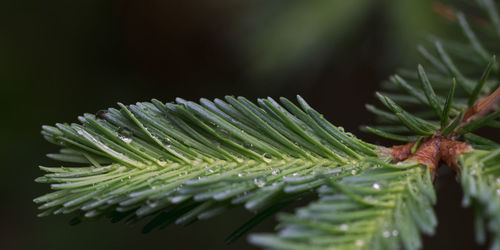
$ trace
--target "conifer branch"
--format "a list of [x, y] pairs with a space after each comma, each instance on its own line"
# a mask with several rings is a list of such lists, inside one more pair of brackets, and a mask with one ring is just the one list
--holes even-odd
[[319, 199], [302, 208], [297, 209], [294, 215], [282, 214], [278, 216], [280, 222], [279, 226], [280, 230], [277, 235], [266, 234], [254, 235], [249, 239], [252, 243], [272, 249], [397, 249], [401, 244], [407, 249], [417, 249], [421, 247], [420, 231], [432, 236], [437, 222], [432, 207], [436, 200], [428, 169], [410, 164], [405, 164], [391, 167], [372, 169], [355, 176], [349, 176], [342, 179], [335, 177], [325, 176], [327, 183], [318, 190]]
[[109, 215], [114, 222], [120, 218], [135, 221], [150, 215], [157, 215], [146, 227], [146, 231], [169, 222], [185, 224], [215, 216], [235, 206], [243, 204], [250, 211], [260, 211], [293, 197], [297, 199], [324, 183], [324, 179], [315, 177], [322, 174], [334, 173], [340, 177], [360, 169], [359, 164], [368, 156], [376, 156], [376, 146], [363, 142], [341, 128], [333, 126], [299, 97], [301, 109], [286, 99], [281, 99], [284, 108], [271, 98], [258, 100], [259, 107], [243, 98], [226, 97], [227, 102], [217, 99], [213, 102], [202, 98], [201, 105], [180, 99], [175, 103], [162, 103], [156, 100], [127, 106], [120, 104], [120, 110], [112, 108], [94, 115], [88, 114], [79, 117], [81, 124], [58, 124], [54, 127], [44, 125], [42, 133], [46, 139], [64, 147], [58, 154], [49, 154], [50, 158], [71, 163], [84, 163], [88, 166], [55, 168], [41, 167], [47, 174], [35, 181], [50, 184], [55, 191], [34, 200], [44, 210], [40, 215], [80, 212], [78, 220]]
[[458, 172], [465, 195], [464, 205], [474, 205], [476, 209], [476, 229], [478, 242], [485, 242], [487, 229], [492, 237], [492, 248], [500, 250], [500, 143], [474, 133], [481, 127], [500, 128], [498, 101], [500, 96], [499, 67], [492, 52], [498, 50], [499, 14], [492, 0], [480, 0], [478, 6], [484, 9], [491, 25], [488, 30], [498, 36], [483, 38], [468, 21], [467, 15], [439, 5], [439, 12], [460, 25], [468, 44], [433, 38], [431, 50], [419, 45], [418, 50], [426, 62], [415, 70], [402, 70], [387, 81], [376, 95], [384, 109], [371, 105], [366, 106], [367, 110], [376, 115], [381, 124], [363, 128], [368, 132], [393, 140], [408, 143], [389, 148], [364, 142], [342, 128], [333, 125], [298, 96], [298, 106], [283, 97], [279, 103], [271, 98], [259, 99], [254, 103], [242, 97], [210, 100], [202, 99], [197, 103], [178, 98], [175, 103], [166, 103], [156, 100], [127, 105], [81, 116], [78, 123], [43, 126], [42, 134], [48, 141], [61, 146], [61, 151], [47, 156], [65, 163], [63, 167], [40, 167], [46, 174], [35, 181], [50, 184], [53, 191], [34, 200], [42, 211], [39, 216], [54, 214], [76, 214], [73, 224], [90, 219], [106, 217], [115, 222], [134, 223], [150, 217], [144, 228], [145, 232], [174, 223], [184, 225], [219, 215], [239, 205], [258, 214], [228, 237], [227, 242], [235, 240], [265, 218], [278, 212], [284, 207], [308, 195], [318, 195], [318, 199], [290, 214], [279, 214], [279, 232], [272, 234], [258, 234], [250, 237], [251, 243], [274, 249], [390, 249], [394, 248], [417, 249], [421, 247], [420, 232], [432, 235], [437, 222], [432, 207], [436, 200], [431, 181], [439, 164], [444, 163]]

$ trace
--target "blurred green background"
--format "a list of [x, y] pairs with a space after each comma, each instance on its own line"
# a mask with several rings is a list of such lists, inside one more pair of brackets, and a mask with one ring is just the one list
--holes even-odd
[[[334, 123], [356, 133], [362, 138], [376, 142], [377, 138], [359, 132], [358, 125], [370, 123], [373, 117], [364, 111], [364, 103], [375, 102], [373, 95], [379, 83], [401, 65], [416, 66], [416, 45], [424, 41], [429, 33], [444, 34], [443, 23], [432, 10], [432, 1], [424, 0], [236, 1], [106, 1], [89, 0], [85, 1], [5, 1], [0, 4], [0, 74], [2, 114], [1, 125], [0, 238], [0, 249], [255, 249], [242, 239], [229, 246], [223, 244], [224, 238], [252, 215], [241, 209], [208, 221], [199, 222], [186, 228], [175, 226], [145, 235], [140, 233], [140, 224], [133, 227], [101, 221], [69, 227], [67, 216], [36, 217], [37, 209], [32, 199], [48, 191], [47, 185], [37, 184], [32, 181], [42, 173], [36, 166], [58, 166], [57, 162], [46, 159], [45, 154], [56, 151], [56, 147], [44, 141], [39, 133], [41, 125], [59, 122], [76, 122], [77, 115], [87, 112], [94, 113], [117, 102], [130, 103], [156, 98], [165, 101], [180, 97], [193, 100], [203, 97], [214, 98], [229, 94], [249, 97], [282, 96], [290, 98], [300, 94]], [[460, 192], [451, 175], [444, 178], [438, 187], [440, 199], [437, 209], [440, 220], [437, 238], [425, 238], [425, 249], [474, 249], [471, 211], [459, 209]], [[254, 231], [271, 231], [275, 225], [274, 217], [265, 222]]]

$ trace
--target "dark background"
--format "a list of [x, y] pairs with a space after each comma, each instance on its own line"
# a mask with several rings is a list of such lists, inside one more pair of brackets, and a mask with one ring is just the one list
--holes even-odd
[[[244, 238], [229, 246], [223, 244], [224, 238], [252, 215], [241, 209], [185, 228], [174, 226], [145, 235], [140, 233], [140, 226], [131, 227], [102, 221], [74, 226], [67, 225], [70, 217], [60, 216], [36, 218], [37, 209], [32, 199], [48, 191], [47, 185], [37, 184], [32, 181], [43, 173], [36, 166], [56, 166], [60, 164], [45, 158], [45, 154], [56, 151], [56, 147], [44, 141], [39, 133], [41, 125], [59, 122], [75, 122], [77, 115], [113, 106], [118, 102], [129, 103], [156, 98], [167, 102], [177, 97], [194, 100], [202, 97], [212, 98], [227, 95], [243, 95], [250, 98], [271, 96], [292, 98], [299, 93], [331, 121], [372, 142], [387, 143], [359, 131], [358, 126], [372, 122], [373, 117], [364, 110], [364, 103], [375, 103], [373, 93], [381, 82], [402, 65], [416, 66], [417, 60], [414, 46], [425, 41], [427, 33], [446, 35], [442, 20], [433, 13], [431, 1], [398, 0], [272, 1], [116, 1], [90, 0], [86, 1], [12, 1], [0, 4], [0, 102], [1, 106], [0, 145], [0, 249], [253, 249]], [[440, 224], [435, 238], [425, 238], [424, 249], [475, 249], [472, 230], [472, 212], [460, 207], [461, 191], [448, 171], [437, 182], [439, 201], [436, 207]], [[253, 231], [271, 231], [276, 223], [271, 217]]]

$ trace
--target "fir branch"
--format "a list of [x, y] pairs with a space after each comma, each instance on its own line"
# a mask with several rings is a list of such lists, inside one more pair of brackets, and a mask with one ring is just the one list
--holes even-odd
[[399, 166], [395, 166], [391, 169], [387, 168], [372, 169], [355, 176], [349, 176], [340, 180], [336, 177], [326, 176], [327, 183], [318, 189], [320, 199], [304, 207], [298, 209], [294, 215], [282, 214], [278, 217], [280, 222], [278, 234], [266, 234], [254, 235], [249, 239], [254, 244], [274, 249], [398, 249], [401, 245], [408, 249], [417, 249], [421, 247], [419, 231], [432, 235], [437, 222], [432, 207], [436, 199], [430, 178], [429, 170], [406, 163]]
[[[390, 249], [402, 246], [407, 250], [421, 247], [420, 233], [433, 234], [436, 221], [432, 208], [435, 198], [431, 177], [440, 160], [461, 173], [461, 182], [465, 192], [464, 205], [475, 205], [477, 238], [480, 243], [486, 239], [485, 224], [493, 237], [493, 249], [500, 249], [500, 197], [500, 143], [471, 133], [483, 126], [499, 128], [498, 97], [500, 93], [498, 68], [492, 48], [483, 45], [498, 44], [497, 39], [483, 41], [462, 12], [455, 16], [469, 44], [433, 38], [433, 49], [417, 48], [429, 65], [418, 67], [416, 71], [403, 70], [382, 85], [384, 92], [378, 92], [377, 97], [388, 111], [369, 105], [365, 107], [386, 125], [366, 127], [366, 131], [394, 140], [409, 142], [405, 145], [386, 148], [365, 142], [331, 124], [298, 95], [298, 106], [282, 97], [279, 103], [271, 98], [261, 99], [254, 103], [242, 97], [210, 100], [202, 99], [197, 103], [177, 98], [175, 103], [163, 103], [157, 100], [126, 105], [78, 117], [80, 123], [43, 126], [42, 135], [49, 141], [62, 147], [59, 153], [49, 154], [50, 158], [64, 162], [65, 167], [39, 167], [47, 173], [35, 181], [48, 184], [55, 190], [34, 200], [42, 211], [40, 215], [77, 213], [72, 225], [91, 218], [109, 217], [112, 222], [123, 221], [133, 223], [152, 216], [144, 228], [145, 232], [174, 223], [186, 225], [199, 220], [211, 218], [237, 206], [242, 206], [258, 214], [228, 237], [228, 242], [236, 239], [265, 218], [306, 195], [318, 194], [319, 199], [297, 210], [294, 215], [279, 214], [280, 230], [278, 234], [253, 235], [250, 239], [252, 243], [274, 249]], [[494, 32], [498, 32], [499, 16], [492, 0], [480, 0], [479, 5], [485, 9]]]
[[86, 114], [78, 118], [82, 124], [58, 124], [54, 127], [44, 126], [42, 133], [46, 139], [63, 147], [60, 153], [48, 155], [55, 159], [75, 163], [87, 163], [86, 167], [40, 168], [48, 173], [35, 181], [50, 184], [55, 191], [34, 200], [44, 210], [41, 215], [81, 212], [80, 218], [109, 216], [114, 220], [129, 218], [136, 221], [149, 215], [158, 215], [146, 226], [147, 230], [172, 222], [179, 224], [187, 224], [199, 219], [206, 219], [217, 215], [235, 206], [243, 204], [250, 211], [261, 211], [292, 198], [297, 199], [324, 183], [324, 179], [314, 177], [320, 174], [335, 174], [341, 176], [356, 170], [364, 158], [377, 155], [376, 146], [363, 142], [328, 122], [299, 96], [300, 108], [285, 99], [281, 100], [286, 109], [271, 98], [258, 100], [259, 107], [243, 98], [226, 97], [227, 102], [217, 99], [213, 102], [202, 98], [201, 105], [180, 99], [175, 103], [162, 103], [156, 100], [127, 106], [120, 104], [120, 110], [111, 108], [96, 115]]

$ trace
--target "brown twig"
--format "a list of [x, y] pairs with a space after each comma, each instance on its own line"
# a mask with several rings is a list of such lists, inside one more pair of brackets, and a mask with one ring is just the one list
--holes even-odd
[[452, 139], [438, 135], [437, 135], [423, 139], [422, 143], [413, 154], [411, 152], [414, 142], [402, 145], [393, 146], [391, 154], [395, 162], [398, 162], [406, 160], [417, 162], [426, 165], [431, 171], [433, 178], [435, 178], [439, 164], [442, 162], [446, 163], [450, 168], [459, 173], [460, 170], [457, 164], [457, 156], [473, 149], [467, 143], [456, 141]]
[[467, 123], [473, 120], [474, 118], [486, 115], [487, 114], [495, 109], [496, 104], [500, 102], [500, 85], [493, 93], [486, 97], [480, 99], [471, 107], [467, 110], [462, 120], [462, 123]]
[[[457, 12], [453, 9], [440, 2], [437, 2], [433, 4], [432, 10], [436, 13], [443, 18], [448, 20], [452, 22], [456, 22], [457, 20]], [[470, 20], [471, 20], [476, 24], [483, 27], [487, 27], [491, 26], [491, 24], [488, 20], [478, 16], [473, 15], [469, 15]]]

